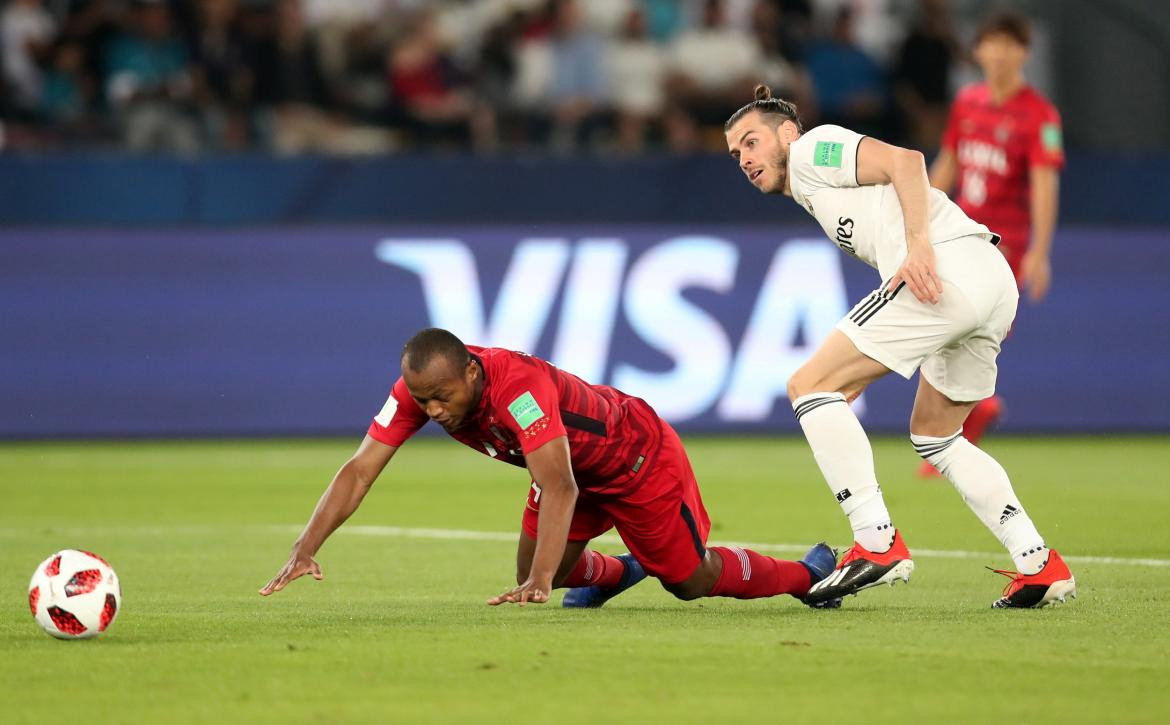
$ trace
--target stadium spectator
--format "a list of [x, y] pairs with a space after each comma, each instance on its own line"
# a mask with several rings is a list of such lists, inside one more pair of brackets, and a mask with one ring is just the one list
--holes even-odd
[[579, 5], [576, 0], [554, 0], [552, 4], [553, 32], [549, 41], [552, 69], [547, 98], [552, 123], [551, 146], [562, 151], [571, 150], [586, 140], [605, 120], [605, 103], [608, 92], [604, 61], [604, 46], [599, 35], [586, 25]]
[[175, 31], [169, 6], [158, 0], [136, 0], [131, 9], [127, 30], [113, 39], [106, 48], [105, 59], [106, 65], [105, 92], [115, 125], [126, 147], [132, 151], [173, 152], [188, 154], [197, 152], [201, 146], [199, 127], [194, 117], [192, 71], [188, 52]]
[[57, 25], [50, 14], [43, 6], [42, 0], [10, 0], [0, 13], [0, 54], [6, 91], [12, 94], [10, 101], [15, 110], [31, 117], [41, 104], [43, 77], [40, 65], [48, 55], [57, 31]]
[[811, 77], [820, 123], [839, 124], [868, 135], [885, 135], [886, 105], [887, 90], [883, 70], [854, 43], [853, 11], [848, 7], [842, 7], [834, 17], [830, 37], [811, 44], [804, 60]]
[[380, 69], [387, 39], [382, 25], [397, 19], [395, 14], [412, 11], [410, 4], [394, 0], [302, 0], [305, 22], [314, 40], [320, 69], [335, 98], [344, 95], [354, 67], [370, 61]]
[[639, 9], [637, 0], [585, 0], [578, 5], [578, 11], [584, 24], [592, 30], [602, 36], [611, 38], [620, 34], [626, 23], [630, 12]]
[[[674, 151], [691, 152], [702, 146], [714, 148], [722, 144], [722, 125], [728, 107], [736, 105], [736, 99], [748, 93], [756, 81], [764, 57], [757, 42], [751, 35], [733, 28], [727, 23], [724, 0], [704, 0], [701, 25], [678, 34], [670, 46], [669, 71], [666, 88], [672, 108], [666, 117], [669, 145]], [[708, 130], [709, 141], [704, 144], [700, 128]]]
[[62, 40], [52, 49], [49, 67], [45, 72], [40, 107], [40, 115], [52, 124], [52, 131], [59, 141], [69, 142], [90, 140], [98, 137], [98, 129], [91, 112], [93, 107], [96, 89], [93, 77], [85, 72], [85, 48], [81, 43], [71, 40]]
[[663, 83], [666, 69], [666, 53], [664, 47], [650, 38], [645, 13], [636, 7], [627, 16], [620, 35], [614, 42], [608, 53], [609, 73], [613, 104], [617, 117], [617, 136], [619, 148], [626, 153], [642, 151], [645, 147], [647, 127], [660, 117], [666, 102]]
[[770, 87], [783, 89], [783, 94], [802, 108], [811, 108], [811, 91], [806, 73], [788, 61], [783, 49], [785, 44], [789, 41], [784, 29], [786, 25], [780, 4], [772, 0], [758, 0], [753, 6], [751, 18], [751, 31], [759, 46], [763, 57], [759, 68], [758, 79]]
[[247, 145], [249, 138], [249, 121], [247, 111], [254, 91], [254, 76], [247, 62], [247, 51], [237, 25], [238, 0], [199, 0], [195, 19], [188, 42], [195, 58], [195, 85], [203, 115], [207, 135], [215, 145], [238, 149]]
[[273, 32], [262, 37], [253, 52], [253, 66], [256, 77], [256, 99], [260, 103], [259, 124], [268, 145], [280, 154], [292, 154], [309, 151], [341, 153], [371, 153], [389, 149], [389, 140], [384, 132], [373, 128], [352, 126], [337, 111], [336, 97], [331, 93], [321, 66], [317, 44], [307, 25], [300, 0], [276, 0]]
[[434, 14], [421, 10], [405, 25], [399, 41], [388, 51], [387, 60], [392, 115], [420, 142], [429, 143], [443, 142], [472, 143], [476, 148], [487, 149], [495, 145], [495, 121], [491, 109], [476, 97], [469, 79], [464, 77], [454, 65], [439, 36]]
[[84, 49], [84, 72], [97, 84], [106, 77], [105, 56], [106, 48], [121, 34], [127, 9], [122, 3], [115, 4], [114, 0], [70, 0], [68, 13], [61, 19], [62, 28], [61, 37], [81, 44]]
[[811, 33], [811, 8], [806, 0], [758, 0], [753, 10], [751, 25], [754, 33], [766, 52], [780, 55], [784, 60], [793, 65], [800, 63]]
[[945, 125], [950, 92], [949, 79], [959, 47], [951, 25], [945, 0], [920, 0], [918, 18], [901, 46], [895, 71], [895, 95], [909, 142], [914, 148], [923, 149], [935, 147]]
[[476, 92], [494, 108], [505, 113], [511, 110], [513, 103], [512, 92], [517, 73], [517, 50], [523, 28], [526, 22], [524, 13], [518, 10], [512, 12], [486, 29], [480, 45], [474, 73]]
[[643, 0], [642, 5], [646, 14], [648, 31], [650, 35], [656, 42], [667, 43], [682, 29], [685, 20], [682, 10], [681, 3], [676, 0]]

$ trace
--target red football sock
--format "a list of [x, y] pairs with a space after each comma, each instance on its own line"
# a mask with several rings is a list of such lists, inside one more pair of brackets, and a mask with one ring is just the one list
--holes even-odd
[[624, 572], [624, 565], [622, 561], [615, 557], [602, 554], [595, 551], [585, 550], [573, 568], [561, 583], [561, 587], [575, 587], [596, 585], [604, 589], [616, 586]]
[[1002, 399], [998, 396], [993, 396], [979, 402], [973, 409], [964, 423], [963, 428], [964, 437], [976, 446], [988, 428], [1000, 417], [1002, 410]]
[[723, 565], [720, 577], [709, 595], [751, 599], [786, 594], [803, 598], [811, 585], [809, 570], [799, 562], [775, 559], [740, 547], [708, 547], [708, 550], [720, 555]]

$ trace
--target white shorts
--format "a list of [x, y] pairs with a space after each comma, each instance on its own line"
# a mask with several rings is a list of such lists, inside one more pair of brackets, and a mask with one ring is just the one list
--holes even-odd
[[990, 243], [981, 237], [966, 237], [934, 245], [938, 275], [943, 287], [939, 303], [920, 302], [902, 285], [892, 291], [880, 287], [855, 306], [837, 326], [862, 352], [908, 380], [919, 367], [926, 381], [954, 402], [974, 402], [993, 395], [997, 373], [996, 358], [1015, 318], [1019, 294], [1014, 277], [1003, 255]]

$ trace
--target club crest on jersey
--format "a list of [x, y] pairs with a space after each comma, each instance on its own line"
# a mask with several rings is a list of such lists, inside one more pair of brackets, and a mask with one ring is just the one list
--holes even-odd
[[837, 142], [821, 141], [816, 143], [814, 150], [814, 157], [813, 162], [815, 166], [840, 168], [842, 165], [842, 157], [843, 145]]
[[508, 411], [522, 430], [526, 430], [539, 420], [544, 417], [544, 413], [530, 392], [526, 391], [508, 405]]

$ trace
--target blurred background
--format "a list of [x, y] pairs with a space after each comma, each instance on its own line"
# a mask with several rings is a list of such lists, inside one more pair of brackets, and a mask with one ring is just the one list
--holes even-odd
[[1170, 150], [1169, 9], [1165, 4], [1135, 0], [1060, 0], [992, 3], [974, 0], [5, 0], [0, 18], [3, 63], [0, 147], [12, 151], [89, 149], [184, 154], [254, 151], [288, 155], [311, 153], [373, 155], [429, 150], [491, 154], [531, 151], [620, 155], [721, 151], [720, 124], [761, 80], [797, 103], [809, 125], [832, 121], [924, 150], [936, 147], [953, 91], [978, 77], [969, 53], [976, 24], [993, 8], [1009, 7], [1025, 12], [1035, 24], [1029, 80], [1064, 111], [1067, 143], [1074, 149]]
[[[469, 341], [528, 349], [581, 374], [646, 397], [686, 431], [795, 431], [782, 383], [849, 307], [878, 283], [872, 271], [841, 255], [796, 204], [755, 194], [726, 156], [722, 124], [761, 81], [799, 105], [806, 127], [835, 122], [934, 155], [956, 90], [980, 77], [970, 55], [975, 28], [996, 7], [1021, 11], [1034, 23], [1027, 79], [1062, 112], [1067, 157], [1053, 257], [1054, 291], [1041, 305], [1025, 305], [1002, 360], [1007, 429], [1021, 431], [1164, 431], [1170, 428], [1170, 340], [1163, 321], [1170, 266], [1170, 5], [1139, 0], [677, 0], [4, 0], [0, 12], [0, 437], [360, 434], [393, 383], [400, 344], [420, 326], [446, 325]], [[861, 400], [862, 417], [876, 430], [904, 431], [913, 386], [886, 380]]]

